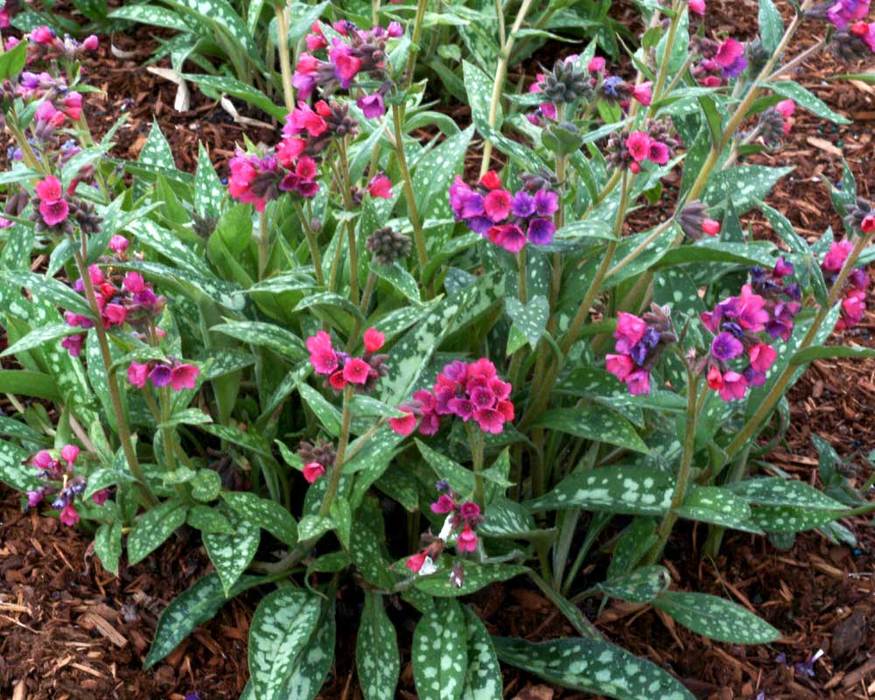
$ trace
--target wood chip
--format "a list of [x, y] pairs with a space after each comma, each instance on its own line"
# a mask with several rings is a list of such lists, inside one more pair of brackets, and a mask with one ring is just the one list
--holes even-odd
[[95, 630], [115, 645], [122, 648], [128, 644], [128, 640], [121, 634], [105, 619], [95, 613], [90, 612], [79, 617], [77, 621], [80, 626], [88, 630]]

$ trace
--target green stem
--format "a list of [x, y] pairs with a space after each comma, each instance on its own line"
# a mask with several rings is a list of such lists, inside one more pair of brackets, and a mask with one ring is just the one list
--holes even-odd
[[317, 283], [320, 287], [324, 286], [324, 277], [322, 269], [321, 255], [316, 234], [311, 227], [311, 223], [299, 203], [295, 204], [308, 246], [314, 270], [314, 276]]
[[258, 280], [264, 279], [265, 273], [268, 265], [270, 249], [270, 236], [266, 211], [262, 211], [259, 215], [259, 233], [257, 241], [258, 257]]
[[485, 447], [483, 433], [469, 421], [465, 425], [468, 435], [469, 445], [472, 455], [472, 460], [475, 484], [473, 497], [475, 502], [480, 505], [481, 509], [485, 510], [485, 498], [483, 478], [481, 474], [484, 464], [484, 449]]
[[656, 102], [662, 95], [668, 76], [670, 60], [674, 49], [674, 44], [680, 20], [683, 13], [681, 8], [684, 4], [684, 0], [675, 0], [672, 4], [673, 15], [670, 21], [668, 33], [666, 39], [665, 46], [656, 78], [656, 83], [653, 89], [653, 102]]
[[368, 310], [376, 284], [377, 277], [374, 272], [370, 271], [367, 278], [361, 301], [360, 309], [363, 316], [367, 317]]
[[326, 492], [319, 510], [319, 516], [324, 517], [328, 516], [337, 494], [345, 460], [345, 455], [349, 441], [351, 420], [352, 416], [351, 405], [355, 387], [348, 383], [343, 392], [343, 399], [341, 427], [335, 460]]
[[678, 518], [676, 510], [682, 506], [686, 497], [695, 449], [695, 441], [697, 417], [697, 393], [699, 378], [689, 367], [687, 371], [688, 394], [685, 434], [682, 457], [670, 509], [665, 515], [657, 531], [658, 538], [657, 542], [647, 557], [646, 563], [651, 564], [655, 563], [660, 557]]
[[83, 281], [85, 293], [95, 319], [94, 326], [107, 379], [107, 385], [113, 410], [115, 414], [118, 436], [127, 462], [131, 472], [138, 483], [138, 488], [147, 505], [155, 506], [158, 502], [148, 485], [134, 448], [120, 391], [105, 329], [102, 322], [100, 309], [97, 302], [86, 259], [87, 253], [87, 237], [81, 234], [81, 249], [75, 252], [75, 257], [80, 276]]
[[417, 207], [413, 185], [404, 150], [403, 141], [402, 111], [400, 106], [393, 104], [392, 111], [394, 138], [394, 145], [397, 159], [402, 179], [402, 185], [410, 221], [413, 228], [414, 241], [419, 269], [419, 277], [422, 282], [428, 261], [428, 256], [420, 214]]
[[[767, 394], [760, 403], [755, 413], [745, 424], [726, 448], [727, 457], [732, 458], [753, 438], [755, 433], [769, 416], [777, 403], [784, 394], [798, 369], [796, 365], [788, 364]], [[831, 289], [826, 303], [822, 305], [798, 349], [803, 351], [811, 345], [830, 311], [836, 303], [844, 288], [848, 278], [862, 252], [873, 238], [875, 234], [865, 234], [858, 238], [853, 249], [846, 260]]]
[[290, 52], [288, 42], [288, 22], [286, 14], [285, 2], [279, 3], [275, 6], [277, 25], [279, 58], [280, 62], [285, 106], [289, 114], [293, 111], [295, 106], [293, 80], [290, 58]]
[[421, 39], [422, 27], [425, 12], [428, 0], [418, 0], [411, 41], [407, 63], [405, 68], [404, 79], [405, 88], [409, 88], [412, 83], [419, 51], [419, 43]]
[[[742, 453], [736, 461], [726, 480], [725, 485], [737, 483], [743, 480], [747, 472], [748, 458], [753, 443], [748, 443], [745, 447]], [[725, 527], [714, 525], [710, 525], [708, 535], [704, 547], [705, 555], [715, 558], [719, 553], [725, 531]]]
[[[358, 260], [358, 250], [355, 229], [355, 220], [350, 216], [346, 223], [349, 252], [350, 278], [350, 299], [354, 305], [359, 305]], [[338, 143], [338, 151], [340, 159], [339, 168], [343, 202], [347, 213], [352, 212], [355, 206], [352, 197], [352, 184], [350, 178], [349, 164], [347, 154], [347, 139], [345, 138]]]
[[[515, 41], [515, 36], [526, 18], [533, 0], [523, 0], [509, 34], [501, 47], [490, 99], [490, 105], [488, 117], [488, 124], [491, 129], [495, 127], [501, 102], [501, 98], [507, 74], [509, 62]], [[480, 172], [481, 178], [488, 170], [492, 152], [492, 142], [485, 140]]]

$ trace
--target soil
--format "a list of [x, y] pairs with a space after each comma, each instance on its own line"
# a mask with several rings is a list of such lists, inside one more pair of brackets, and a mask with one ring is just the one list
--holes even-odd
[[[141, 668], [160, 610], [210, 568], [195, 536], [184, 532], [136, 567], [122, 567], [118, 579], [105, 571], [89, 549], [90, 535], [59, 526], [56, 520], [21, 511], [20, 497], [0, 488], [0, 695], [16, 700], [98, 698], [202, 698], [237, 698], [246, 681], [246, 642], [249, 622], [260, 594], [257, 590], [233, 600], [161, 663], [147, 672]], [[603, 609], [583, 607], [609, 639], [673, 671], [700, 698], [837, 699], [875, 697], [875, 530], [864, 518], [844, 522], [859, 540], [856, 547], [833, 544], [816, 532], [803, 533], [786, 552], [763, 538], [736, 533], [728, 535], [716, 562], [699, 555], [705, 530], [680, 526], [663, 562], [671, 571], [675, 588], [718, 594], [753, 610], [784, 632], [775, 645], [748, 647], [716, 643], [689, 632], [650, 607], [613, 602]], [[125, 111], [130, 116], [118, 132], [114, 156], [136, 158], [154, 119], [159, 123], [181, 168], [194, 170], [199, 140], [205, 142], [221, 173], [245, 133], [252, 141], [274, 142], [277, 130], [238, 123], [219, 105], [193, 88], [188, 111], [173, 110], [176, 85], [147, 71], [144, 64], [155, 44], [150, 38], [115, 35], [115, 47], [135, 54], [122, 58], [113, 55], [107, 41], [86, 66], [88, 79], [105, 93], [89, 97], [88, 121], [99, 136]], [[779, 184], [769, 200], [812, 241], [830, 227], [840, 233], [842, 224], [831, 210], [823, 178], [835, 180], [840, 176], [842, 152], [856, 175], [860, 194], [871, 199], [875, 191], [873, 131], [875, 86], [827, 79], [849, 70], [824, 51], [810, 57], [790, 75], [855, 123], [837, 127], [801, 112], [782, 152], [751, 157], [748, 162], [795, 165], [795, 170]], [[859, 486], [872, 469], [863, 457], [875, 447], [875, 360], [816, 361], [790, 393], [791, 423], [783, 439], [766, 460], [810, 483], [819, 483], [812, 434], [827, 439], [844, 458], [844, 473]], [[482, 592], [470, 600], [493, 632], [535, 639], [574, 634], [543, 595], [514, 580]], [[755, 31], [756, 3], [751, 0], [710, 0], [706, 29], [715, 35], [750, 39]], [[360, 698], [354, 675], [352, 634], [340, 634], [335, 671], [322, 696], [323, 700]], [[507, 668], [505, 697], [521, 700], [564, 700], [590, 696], [551, 687]], [[403, 662], [399, 697], [415, 698], [408, 651], [414, 619], [398, 616]], [[875, 294], [864, 322], [834, 341], [875, 347]], [[341, 630], [354, 629], [359, 603], [354, 587], [338, 592], [338, 620]], [[635, 218], [629, 223], [639, 231], [670, 211], [670, 195]], [[787, 53], [794, 56], [818, 41], [820, 26], [804, 27]], [[770, 235], [760, 215], [745, 219], [758, 237]], [[618, 2], [614, 11], [619, 18], [632, 17], [628, 3]], [[569, 50], [567, 46], [545, 48], [545, 58]], [[244, 117], [265, 118], [241, 109]], [[789, 15], [787, 1], [777, 3]], [[453, 115], [465, 119], [461, 107]]]

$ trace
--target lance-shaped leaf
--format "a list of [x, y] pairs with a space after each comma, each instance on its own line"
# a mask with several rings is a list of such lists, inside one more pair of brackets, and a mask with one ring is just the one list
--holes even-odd
[[458, 586], [452, 582], [450, 574], [453, 566], [442, 566], [433, 574], [416, 578], [415, 586], [420, 590], [435, 597], [457, 597], [473, 593], [493, 583], [506, 580], [527, 572], [527, 568], [523, 566], [506, 564], [479, 564], [473, 561], [464, 560], [457, 563], [461, 568], [462, 584]]
[[502, 696], [503, 683], [501, 670], [490, 635], [483, 624], [474, 612], [466, 606], [464, 610], [467, 631], [468, 645], [468, 666], [462, 700], [493, 700]]
[[435, 601], [434, 607], [425, 613], [415, 628], [411, 653], [416, 690], [421, 700], [459, 700], [463, 693], [468, 663], [467, 646], [467, 624], [459, 603], [454, 600], [439, 599]]
[[37, 470], [27, 463], [28, 453], [20, 447], [10, 442], [0, 441], [0, 480], [15, 489], [21, 491], [27, 491], [37, 487], [42, 483], [37, 477]]
[[647, 445], [641, 440], [634, 427], [627, 419], [603, 407], [588, 406], [581, 408], [561, 408], [548, 411], [536, 422], [535, 426], [570, 434], [585, 439], [607, 443], [644, 453], [650, 452]]
[[119, 561], [122, 549], [122, 521], [118, 520], [112, 523], [102, 523], [95, 533], [94, 544], [94, 550], [104, 568], [111, 573], [117, 576]]
[[763, 644], [775, 641], [781, 636], [779, 631], [747, 609], [728, 600], [707, 594], [672, 591], [665, 591], [657, 596], [652, 604], [686, 627], [704, 636], [721, 641], [740, 644]]
[[133, 565], [141, 561], [158, 547], [179, 527], [185, 522], [188, 506], [175, 499], [171, 499], [145, 512], [134, 524], [128, 537], [127, 543], [129, 564]]
[[237, 492], [224, 492], [222, 496], [226, 503], [245, 520], [266, 530], [279, 540], [291, 546], [297, 542], [297, 525], [291, 514], [281, 504], [269, 499], [264, 499], [251, 492], [235, 491]]
[[640, 568], [629, 574], [608, 580], [596, 586], [599, 590], [612, 597], [636, 603], [645, 603], [650, 602], [659, 594], [667, 589], [672, 579], [667, 569], [659, 564]]
[[520, 639], [492, 638], [498, 657], [505, 663], [531, 672], [547, 681], [572, 689], [625, 700], [693, 700], [694, 696], [675, 678], [654, 664], [638, 657], [619, 647], [604, 641], [582, 638], [566, 638], [536, 644]]
[[845, 510], [827, 510], [796, 506], [754, 506], [752, 510], [751, 521], [765, 532], [772, 533], [795, 533], [818, 528], [843, 517]]
[[365, 700], [392, 700], [395, 696], [395, 691], [400, 671], [400, 662], [396, 631], [385, 610], [381, 595], [366, 590], [365, 603], [361, 618], [356, 645], [356, 666], [359, 683]]
[[724, 527], [761, 534], [761, 531], [750, 522], [751, 510], [747, 502], [725, 488], [713, 486], [697, 486], [689, 490], [683, 504], [676, 511], [682, 518], [716, 524]]
[[335, 609], [331, 604], [320, 619], [316, 630], [296, 660], [293, 670], [280, 695], [283, 700], [313, 700], [319, 692], [331, 668], [334, 658], [336, 635]]
[[212, 326], [210, 331], [224, 334], [250, 344], [271, 349], [282, 356], [294, 361], [299, 361], [307, 357], [307, 353], [301, 340], [291, 332], [275, 324], [252, 321], [236, 321]]
[[321, 613], [321, 599], [314, 594], [300, 589], [284, 588], [270, 594], [261, 601], [253, 617], [249, 632], [248, 662], [254, 695], [258, 700], [278, 700], [283, 697], [282, 689], [291, 676], [296, 659], [305, 648], [315, 629]]
[[795, 506], [803, 509], [822, 510], [830, 511], [844, 509], [843, 504], [833, 499], [806, 483], [798, 480], [775, 477], [766, 477], [750, 479], [734, 483], [728, 487], [738, 496], [753, 504], [760, 506]]

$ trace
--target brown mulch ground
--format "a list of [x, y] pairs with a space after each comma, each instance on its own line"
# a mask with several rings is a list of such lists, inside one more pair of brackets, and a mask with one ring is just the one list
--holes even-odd
[[[0, 695], [18, 700], [52, 698], [181, 698], [195, 690], [202, 699], [237, 698], [246, 678], [246, 634], [258, 592], [233, 601], [166, 660], [147, 673], [141, 667], [160, 609], [207, 570], [206, 556], [184, 539], [177, 539], [117, 579], [104, 571], [88, 549], [89, 538], [35, 514], [21, 514], [17, 496], [0, 490]], [[673, 542], [668, 562], [677, 588], [719, 594], [755, 611], [784, 632], [784, 640], [770, 646], [744, 647], [710, 642], [685, 630], [651, 609], [612, 602], [596, 619], [607, 637], [671, 670], [701, 697], [724, 699], [757, 697], [795, 699], [875, 697], [875, 557], [875, 531], [861, 519], [850, 525], [859, 539], [859, 548], [833, 545], [818, 533], [804, 533], [789, 552], [780, 551], [763, 539], [735, 533], [727, 537], [718, 562], [703, 561], [698, 554], [704, 530], [682, 530]], [[802, 112], [784, 151], [749, 159], [766, 164], [794, 163], [796, 170], [781, 182], [769, 201], [814, 240], [829, 226], [841, 231], [820, 177], [838, 178], [842, 151], [855, 172], [862, 196], [875, 196], [874, 86], [826, 81], [826, 77], [846, 70], [825, 52], [806, 61], [793, 77], [856, 122], [849, 127], [834, 127]], [[199, 141], [207, 142], [213, 160], [222, 166], [244, 134], [270, 144], [276, 132], [239, 125], [219, 106], [192, 88], [190, 109], [182, 114], [172, 110], [176, 86], [147, 72], [141, 65], [153, 45], [139, 37], [116, 36], [116, 47], [138, 53], [128, 60], [111, 57], [107, 44], [87, 67], [89, 79], [106, 93], [88, 113], [89, 122], [102, 134], [125, 110], [131, 117], [118, 133], [115, 155], [132, 158], [140, 152], [154, 116], [169, 139], [179, 166], [193, 171]], [[833, 360], [816, 362], [790, 393], [793, 420], [784, 442], [769, 459], [807, 481], [816, 482], [816, 454], [811, 443], [812, 433], [828, 439], [848, 462], [850, 475], [859, 485], [869, 472], [862, 456], [875, 447], [875, 361]], [[513, 583], [494, 587], [473, 601], [493, 631], [536, 638], [572, 633], [541, 594]], [[709, 2], [709, 31], [750, 39], [756, 14], [753, 0]], [[341, 635], [336, 673], [323, 698], [358, 698], [351, 661], [352, 635]], [[529, 700], [583, 698], [582, 694], [554, 689], [510, 672], [505, 696]], [[358, 613], [355, 590], [341, 590], [338, 611], [341, 629], [353, 629]], [[862, 324], [840, 340], [875, 347], [875, 314], [871, 310]], [[399, 697], [412, 698], [412, 677], [406, 650]], [[401, 647], [408, 649], [414, 620], [398, 618]], [[818, 39], [807, 27], [789, 51], [794, 55]], [[759, 216], [749, 220], [758, 234], [768, 235]], [[809, 668], [803, 664], [821, 649], [826, 653]]]

